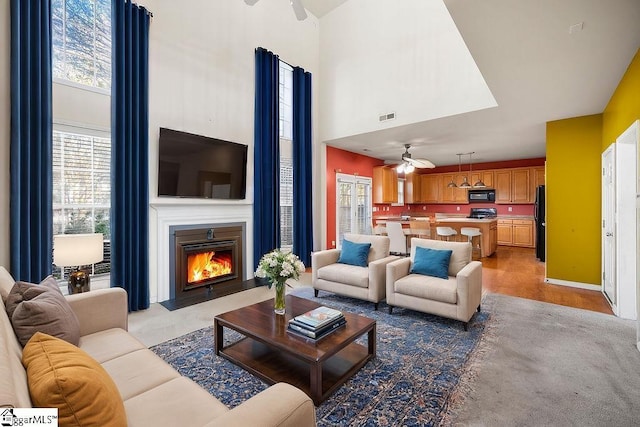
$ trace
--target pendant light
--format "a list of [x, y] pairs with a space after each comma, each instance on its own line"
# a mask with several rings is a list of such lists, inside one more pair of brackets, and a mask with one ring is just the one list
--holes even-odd
[[[486, 186], [485, 184], [482, 180], [481, 176], [479, 173], [479, 177], [477, 182], [473, 184], [473, 188], [485, 188]], [[470, 157], [470, 176], [471, 174], [472, 163], [471, 156], [476, 152], [471, 152], [469, 153]]]
[[[467, 189], [472, 187], [468, 180], [467, 176], [463, 176], [463, 181], [459, 187], [460, 188]], [[472, 152], [468, 153], [464, 153], [470, 155], [470, 170], [469, 175], [471, 172], [471, 156]]]
[[[452, 175], [451, 181], [447, 185], [448, 188], [457, 188], [457, 186], [455, 182], [454, 181], [454, 176]], [[459, 158], [459, 175], [461, 172], [461, 159], [462, 153], [458, 153], [457, 155]]]

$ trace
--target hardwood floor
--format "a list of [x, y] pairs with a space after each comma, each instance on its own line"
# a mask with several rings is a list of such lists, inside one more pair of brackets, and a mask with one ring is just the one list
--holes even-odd
[[496, 253], [490, 257], [482, 258], [483, 268], [483, 291], [498, 293], [546, 302], [604, 313], [613, 314], [610, 306], [601, 292], [544, 283], [545, 271], [545, 264], [536, 259], [534, 249], [502, 246], [498, 246]]

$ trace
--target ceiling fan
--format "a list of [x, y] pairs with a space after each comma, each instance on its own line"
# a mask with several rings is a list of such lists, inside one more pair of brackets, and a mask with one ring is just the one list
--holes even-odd
[[[298, 21], [302, 21], [307, 18], [307, 14], [301, 0], [289, 0]], [[244, 0], [245, 4], [252, 6], [256, 4], [260, 0]]]
[[435, 168], [435, 165], [430, 161], [426, 159], [414, 159], [409, 152], [410, 144], [405, 144], [405, 151], [402, 155], [402, 162], [395, 169], [400, 173], [404, 173], [406, 174], [411, 173], [417, 168]]

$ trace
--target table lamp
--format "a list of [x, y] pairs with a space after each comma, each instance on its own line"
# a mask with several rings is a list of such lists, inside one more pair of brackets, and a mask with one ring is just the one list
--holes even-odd
[[91, 234], [67, 234], [54, 236], [54, 264], [59, 267], [76, 267], [76, 270], [70, 273], [68, 281], [68, 289], [70, 294], [86, 292], [90, 290], [90, 279], [89, 272], [81, 269], [79, 267], [97, 263], [103, 260], [103, 235], [99, 233]]

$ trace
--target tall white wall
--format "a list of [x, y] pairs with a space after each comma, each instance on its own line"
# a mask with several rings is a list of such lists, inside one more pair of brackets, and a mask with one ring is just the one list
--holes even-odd
[[[325, 141], [495, 106], [495, 102], [442, 0], [350, 0], [321, 19], [320, 57], [322, 85], [321, 100], [321, 139]], [[395, 111], [397, 119], [380, 123], [378, 115]]]
[[[294, 66], [299, 66], [313, 74], [313, 104], [314, 138], [318, 134], [319, 48], [318, 20], [310, 14], [306, 21], [297, 21], [288, 0], [262, 0], [252, 7], [239, 0], [192, 0], [187, 3], [156, 0], [147, 0], [142, 2], [153, 14], [150, 30], [149, 97], [150, 105], [149, 158], [151, 207], [150, 212], [150, 283], [159, 283], [158, 289], [150, 289], [152, 301], [157, 297], [162, 300], [165, 266], [159, 265], [166, 256], [166, 239], [162, 231], [167, 215], [179, 223], [174, 214], [188, 208], [194, 217], [204, 223], [206, 218], [229, 218], [234, 211], [237, 218], [248, 218], [246, 275], [251, 278], [253, 268], [252, 235], [254, 107], [255, 79], [254, 49], [260, 46], [279, 55], [280, 59]], [[243, 202], [171, 200], [157, 198], [158, 135], [160, 126], [248, 145], [247, 200]], [[321, 203], [317, 201], [315, 205], [314, 216], [320, 224]], [[316, 156], [314, 166], [317, 175], [320, 159]], [[314, 188], [317, 200], [321, 191], [317, 183]], [[321, 235], [319, 227], [316, 231], [316, 243]]]
[[[295, 66], [300, 66], [314, 74], [314, 94], [318, 86], [319, 36], [317, 20], [312, 16], [301, 22], [297, 21], [287, 0], [262, 0], [252, 7], [239, 0], [192, 0], [187, 3], [149, 0], [144, 2], [153, 13], [150, 31], [150, 168], [157, 170], [157, 143], [159, 127], [166, 127], [250, 145], [250, 165], [253, 164], [254, 86], [255, 71], [254, 48], [263, 47], [279, 55], [281, 59]], [[151, 194], [155, 193], [157, 173], [151, 173]], [[250, 169], [248, 179], [248, 194], [252, 194], [253, 173]]]
[[10, 1], [2, 1], [0, 5], [0, 126], [0, 265], [5, 266], [8, 270], [10, 261], [9, 252], [9, 186], [10, 164], [9, 160], [10, 136]]

